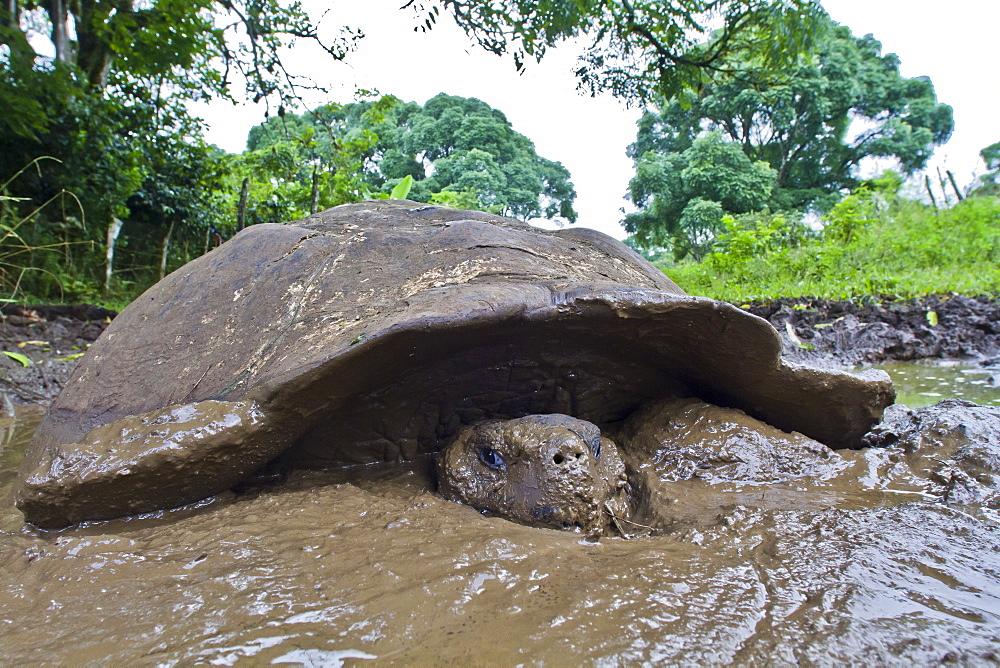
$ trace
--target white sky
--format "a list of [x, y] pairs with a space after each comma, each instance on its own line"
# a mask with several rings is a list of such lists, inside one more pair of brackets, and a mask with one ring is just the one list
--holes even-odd
[[[540, 155], [563, 163], [570, 170], [578, 195], [575, 206], [580, 215], [577, 225], [595, 228], [618, 238], [626, 236], [619, 223], [632, 165], [624, 150], [634, 139], [639, 110], [629, 109], [609, 95], [595, 98], [578, 93], [572, 70], [577, 55], [571, 46], [550, 51], [540, 65], [531, 65], [525, 75], [517, 76], [512, 59], [496, 57], [475, 46], [444, 12], [432, 33], [413, 32], [416, 20], [412, 12], [398, 10], [403, 0], [328, 0], [322, 5], [330, 10], [322, 25], [331, 29], [344, 25], [360, 28], [366, 36], [345, 63], [323, 61], [313, 50], [295, 49], [289, 62], [291, 70], [310, 75], [318, 83], [333, 87], [332, 95], [307, 99], [310, 106], [327, 101], [349, 102], [356, 88], [376, 89], [419, 104], [439, 93], [479, 98], [505, 113], [515, 129], [531, 139]], [[823, 0], [823, 4], [834, 20], [849, 26], [856, 36], [871, 33], [883, 43], [883, 53], [894, 52], [899, 56], [904, 77], [927, 76], [934, 82], [939, 100], [955, 107], [955, 134], [947, 144], [938, 148], [930, 166], [936, 182], [935, 167], [952, 170], [962, 186], [984, 171], [977, 152], [1000, 139], [1000, 78], [996, 74], [994, 29], [1000, 24], [1000, 3], [996, 0], [952, 0], [945, 5], [937, 0]], [[243, 151], [248, 129], [263, 120], [264, 107], [215, 102], [193, 108], [209, 122], [207, 140], [231, 152]]]

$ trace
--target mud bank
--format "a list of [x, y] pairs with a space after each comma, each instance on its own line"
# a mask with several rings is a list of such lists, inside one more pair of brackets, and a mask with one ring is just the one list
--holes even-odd
[[785, 358], [802, 363], [824, 366], [832, 364], [843, 367], [892, 361], [912, 361], [924, 359], [968, 359], [985, 364], [994, 363], [1000, 354], [1000, 303], [989, 297], [956, 296], [935, 296], [909, 300], [867, 298], [856, 302], [803, 298], [787, 298], [770, 302], [742, 305], [746, 310], [768, 320], [782, 335]]

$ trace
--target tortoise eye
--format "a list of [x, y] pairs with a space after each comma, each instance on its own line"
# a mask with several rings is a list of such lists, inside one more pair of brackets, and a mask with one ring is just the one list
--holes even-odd
[[499, 453], [498, 453], [493, 449], [488, 447], [484, 447], [479, 450], [479, 458], [488, 468], [499, 471], [506, 469], [506, 463]]

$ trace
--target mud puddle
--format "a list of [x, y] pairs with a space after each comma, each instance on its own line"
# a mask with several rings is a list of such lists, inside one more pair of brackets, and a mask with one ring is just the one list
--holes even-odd
[[884, 370], [890, 375], [897, 392], [896, 402], [915, 408], [930, 405], [948, 397], [959, 397], [983, 405], [1000, 405], [1000, 365], [994, 363], [983, 365], [957, 360], [923, 360], [915, 362], [888, 362], [870, 367]]
[[[1, 452], [0, 665], [258, 665], [653, 664], [892, 664], [952, 661], [969, 665], [1000, 663], [1000, 523], [988, 512], [924, 501], [915, 495], [850, 485], [813, 490], [792, 484], [761, 489], [718, 488], [718, 510], [693, 517], [660, 537], [590, 541], [578, 534], [523, 527], [444, 500], [433, 493], [427, 462], [330, 474], [298, 474], [277, 485], [221, 497], [199, 506], [46, 534], [23, 529], [9, 498], [10, 477], [31, 426], [28, 415]], [[694, 484], [674, 489], [677, 497], [705, 493]]]

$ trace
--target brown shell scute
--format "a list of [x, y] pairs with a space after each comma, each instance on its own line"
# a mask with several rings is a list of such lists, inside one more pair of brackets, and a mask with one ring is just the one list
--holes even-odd
[[[561, 412], [602, 425], [622, 419], [650, 398], [691, 395], [741, 409], [784, 430], [801, 432], [834, 447], [855, 446], [893, 397], [888, 380], [801, 369], [781, 363], [779, 338], [769, 324], [728, 304], [688, 296], [658, 270], [622, 244], [597, 232], [581, 230], [544, 231], [501, 216], [391, 200], [337, 207], [292, 224], [251, 226], [217, 249], [177, 270], [144, 294], [118, 316], [85, 357], [39, 429], [21, 471], [32, 472], [48, 452], [74, 449], [95, 428], [172, 406], [208, 401], [254, 401], [264, 413], [261, 427], [273, 433], [288, 465], [326, 465], [401, 459], [436, 450], [463, 426], [477, 420]], [[185, 497], [195, 501], [232, 484], [222, 478], [192, 484]]]

